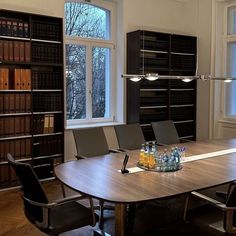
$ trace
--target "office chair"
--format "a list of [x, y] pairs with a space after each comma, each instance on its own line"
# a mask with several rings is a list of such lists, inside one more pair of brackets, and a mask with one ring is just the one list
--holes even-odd
[[73, 131], [77, 152], [76, 159], [80, 159], [97, 156], [109, 154], [111, 152], [118, 152], [118, 150], [109, 149], [104, 132], [102, 127], [94, 127], [94, 128], [74, 129]]
[[[188, 221], [205, 233], [204, 235], [227, 235], [236, 234], [236, 181], [230, 184], [228, 188], [226, 201], [225, 203], [210, 197], [198, 192], [192, 192], [188, 197], [186, 201], [184, 217], [185, 221], [189, 222]], [[203, 200], [208, 203], [200, 207], [189, 210], [188, 209], [191, 196], [192, 197]]]
[[174, 124], [172, 120], [165, 120], [163, 121], [153, 122], [151, 123], [156, 140], [158, 145], [167, 145], [180, 143], [182, 141], [189, 141], [187, 140], [181, 140], [178, 135], [177, 131]]
[[[109, 154], [111, 152], [120, 152], [117, 150], [110, 150], [108, 146], [104, 132], [102, 127], [93, 127], [95, 128], [74, 129], [73, 131], [77, 152], [76, 158], [79, 160], [80, 159], [87, 158], [91, 158], [97, 156]], [[103, 211], [106, 210], [114, 210], [114, 206], [108, 205], [104, 205], [104, 201], [103, 200], [99, 200], [99, 206], [95, 206], [95, 209], [99, 208], [100, 213], [99, 224], [99, 228], [103, 230], [103, 221], [104, 223], [103, 215]]]
[[32, 167], [28, 164], [20, 162], [15, 161], [11, 154], [7, 154], [7, 160], [11, 167], [15, 170], [16, 174], [20, 180], [22, 186], [24, 205], [24, 212], [27, 219], [41, 231], [49, 235], [58, 235], [61, 233], [89, 225], [93, 226], [96, 224], [97, 218], [94, 213], [93, 203], [90, 197], [89, 199], [91, 208], [88, 208], [75, 201], [86, 198], [84, 197], [74, 196], [62, 199], [62, 200], [49, 203], [48, 199]]
[[119, 147], [122, 151], [122, 149], [127, 150], [131, 150], [140, 149], [143, 143], [144, 145], [145, 143], [145, 139], [141, 128], [139, 124], [137, 123], [133, 124], [131, 124], [119, 125], [115, 126], [115, 130], [118, 141]]

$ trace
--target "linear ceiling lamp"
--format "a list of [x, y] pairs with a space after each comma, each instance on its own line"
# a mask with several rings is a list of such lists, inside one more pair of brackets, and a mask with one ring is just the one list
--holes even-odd
[[208, 75], [204, 75], [188, 76], [170, 75], [158, 75], [157, 73], [153, 74], [147, 73], [149, 74], [143, 75], [125, 74], [121, 75], [122, 78], [130, 79], [131, 81], [136, 82], [140, 81], [142, 79], [146, 79], [150, 81], [153, 81], [157, 79], [179, 79], [183, 81], [184, 82], [190, 82], [193, 80], [201, 80], [205, 81], [214, 80], [220, 80], [225, 82], [228, 83], [232, 82], [232, 80], [236, 80], [236, 78], [226, 77], [215, 77]]

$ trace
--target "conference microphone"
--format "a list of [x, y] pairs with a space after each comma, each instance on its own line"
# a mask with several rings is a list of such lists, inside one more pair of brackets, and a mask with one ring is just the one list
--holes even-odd
[[130, 156], [126, 153], [123, 163], [121, 171], [121, 173], [125, 174], [123, 173], [129, 173], [129, 170], [126, 169], [126, 166], [128, 162], [129, 157]]

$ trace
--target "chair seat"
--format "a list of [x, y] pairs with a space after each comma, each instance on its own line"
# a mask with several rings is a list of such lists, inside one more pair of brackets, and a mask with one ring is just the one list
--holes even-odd
[[218, 236], [219, 235], [231, 235], [233, 234], [229, 234], [224, 230], [223, 225], [223, 219], [222, 221], [223, 212], [212, 205], [207, 204], [200, 207], [198, 207], [188, 211], [188, 218], [191, 219], [191, 223], [192, 223], [200, 229], [207, 233], [206, 235]]
[[[51, 212], [50, 222], [51, 226], [49, 230], [45, 230], [44, 232], [46, 233], [50, 233], [54, 235], [57, 235], [63, 232], [71, 230], [88, 225], [92, 225], [93, 223], [92, 218], [93, 216], [91, 210], [82, 205], [77, 203], [78, 202], [72, 202], [60, 205], [59, 205], [53, 208]], [[98, 215], [95, 214], [96, 220], [97, 222], [98, 220]]]

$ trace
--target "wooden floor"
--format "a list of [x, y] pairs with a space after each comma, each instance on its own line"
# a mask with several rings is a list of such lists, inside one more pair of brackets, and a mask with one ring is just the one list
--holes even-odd
[[[45, 234], [41, 232], [26, 219], [23, 212], [23, 203], [21, 198], [19, 188], [14, 190], [0, 192], [0, 235], [9, 236], [17, 235], [18, 236], [44, 236]], [[57, 181], [51, 181], [43, 184], [44, 188], [45, 189], [50, 200], [60, 199], [62, 196], [60, 185]], [[92, 227], [84, 227], [84, 228], [77, 230], [62, 234], [60, 235], [68, 236], [72, 236], [76, 235], [87, 236], [93, 235], [93, 231]], [[67, 191], [68, 195], [72, 194], [72, 191]]]
[[[41, 236], [46, 235], [41, 232], [35, 227], [31, 224], [28, 221], [25, 217], [23, 211], [22, 201], [19, 189], [1, 192], [0, 193], [0, 236], [11, 236], [15, 235], [20, 236]], [[135, 220], [135, 228], [137, 233], [135, 235], [155, 236], [158, 235], [178, 235], [185, 236], [189, 235], [193, 236], [193, 230], [185, 225], [183, 225], [179, 222], [175, 223], [175, 218], [181, 218], [181, 211], [175, 209], [171, 211], [167, 211], [163, 208], [158, 209], [159, 217], [156, 216], [156, 209], [155, 212], [155, 218], [151, 212], [150, 214], [150, 209], [155, 209], [153, 205], [151, 204], [143, 210], [142, 214]], [[62, 198], [62, 194], [61, 190], [60, 185], [57, 181], [51, 181], [43, 184], [44, 187], [50, 200]], [[105, 211], [105, 231], [114, 236], [114, 211]], [[84, 228], [68, 232], [62, 234], [60, 235], [67, 236], [88, 236], [93, 235], [93, 227], [84, 227]], [[153, 229], [148, 231], [144, 231], [143, 228], [147, 228], [148, 224], [142, 225], [143, 222], [148, 222], [153, 225], [156, 224], [159, 228], [157, 229]], [[160, 230], [161, 227], [158, 226], [164, 225], [163, 229], [168, 225], [172, 224], [177, 226], [172, 230]], [[67, 189], [67, 195], [73, 194], [72, 191]], [[164, 222], [167, 218], [167, 224]]]

